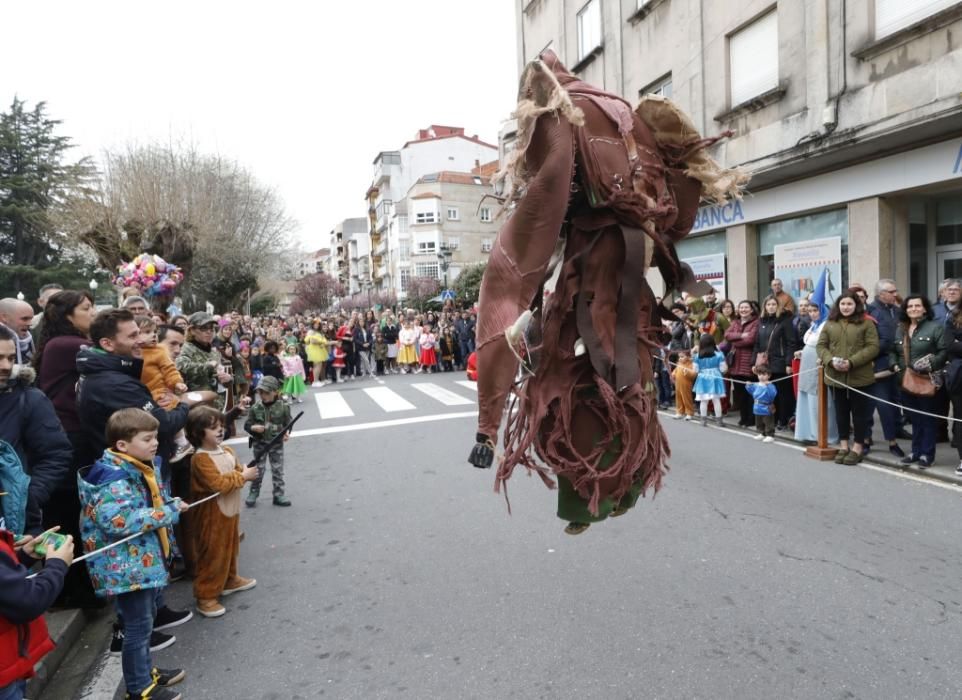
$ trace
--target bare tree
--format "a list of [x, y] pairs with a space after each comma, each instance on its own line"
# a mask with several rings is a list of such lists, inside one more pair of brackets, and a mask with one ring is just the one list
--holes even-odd
[[102, 267], [113, 269], [142, 252], [150, 252], [184, 268], [186, 280], [179, 294], [195, 309], [208, 300], [220, 308], [233, 307], [247, 289], [256, 289], [256, 275], [279, 259], [276, 254], [287, 248], [294, 224], [274, 190], [262, 186], [244, 167], [223, 157], [201, 153], [192, 146], [128, 146], [126, 150], [106, 153], [99, 191], [69, 201], [63, 215], [63, 229], [94, 250]]

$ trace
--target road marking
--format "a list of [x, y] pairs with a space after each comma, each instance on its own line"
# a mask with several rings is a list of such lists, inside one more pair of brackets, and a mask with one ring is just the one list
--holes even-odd
[[475, 401], [456, 394], [433, 383], [416, 383], [411, 385], [411, 387], [421, 392], [447, 406], [464, 405], [474, 405]]
[[102, 700], [106, 698], [114, 698], [123, 680], [121, 657], [104, 654], [93, 670], [91, 678], [84, 686], [76, 697], [80, 700]]
[[[462, 412], [430, 415], [371, 422], [302, 430], [293, 432], [291, 439], [314, 436], [383, 428], [464, 418], [477, 418], [477, 411]], [[228, 439], [223, 444], [234, 445], [248, 444], [248, 437]]]
[[362, 390], [375, 401], [381, 409], [387, 412], [392, 412], [410, 410], [414, 410], [415, 406], [387, 387], [373, 387]]
[[478, 391], [477, 384], [476, 382], [468, 380], [462, 380], [460, 381], [456, 381], [457, 384], [464, 387], [476, 392]]
[[315, 398], [320, 414], [322, 420], [354, 416], [353, 412], [339, 391], [332, 392], [323, 392], [315, 394]]

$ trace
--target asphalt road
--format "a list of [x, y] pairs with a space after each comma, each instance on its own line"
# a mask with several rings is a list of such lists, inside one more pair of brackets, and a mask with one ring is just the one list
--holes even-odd
[[[154, 656], [160, 666], [186, 668], [185, 698], [294, 698], [956, 698], [962, 685], [962, 556], [959, 490], [869, 469], [816, 463], [789, 447], [762, 444], [732, 432], [666, 420], [674, 454], [664, 490], [624, 517], [593, 526], [580, 537], [566, 536], [554, 514], [555, 494], [519, 471], [509, 484], [513, 515], [493, 489], [493, 474], [466, 465], [475, 427], [470, 405], [444, 403], [411, 385], [428, 381], [465, 398], [474, 396], [457, 375], [388, 377], [383, 385], [360, 381], [314, 393], [340, 391], [353, 415], [323, 420], [311, 402], [301, 435], [287, 444], [287, 476], [294, 507], [282, 510], [266, 504], [244, 512], [241, 574], [258, 578], [257, 589], [223, 599], [230, 612], [217, 620], [196, 619], [175, 630], [179, 643]], [[415, 408], [387, 412], [363, 390], [385, 385]], [[169, 597], [175, 605], [191, 603], [189, 584], [175, 584]], [[383, 424], [415, 417], [423, 423]]]

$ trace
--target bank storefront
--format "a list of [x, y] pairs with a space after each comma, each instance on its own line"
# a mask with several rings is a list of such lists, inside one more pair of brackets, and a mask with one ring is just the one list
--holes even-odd
[[799, 271], [785, 289], [797, 297], [809, 292], [816, 268], [828, 266], [837, 291], [856, 281], [869, 288], [881, 277], [893, 277], [901, 290], [934, 295], [941, 279], [962, 276], [962, 139], [953, 139], [815, 176], [745, 196], [743, 201], [700, 209], [692, 234], [678, 245], [679, 257], [709, 275], [720, 267], [726, 296], [733, 299], [764, 298], [774, 275], [782, 276], [810, 263], [812, 269]]

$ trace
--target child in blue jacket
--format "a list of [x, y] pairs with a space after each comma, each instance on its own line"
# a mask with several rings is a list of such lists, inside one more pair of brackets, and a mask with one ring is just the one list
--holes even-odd
[[754, 438], [769, 443], [774, 442], [775, 424], [775, 414], [774, 403], [777, 392], [775, 385], [770, 383], [771, 375], [770, 369], [764, 365], [758, 365], [754, 370], [759, 382], [746, 384], [746, 391], [754, 398], [753, 413], [755, 417], [756, 428], [760, 433]]
[[159, 467], [156, 463], [158, 420], [140, 408], [125, 408], [112, 414], [107, 423], [106, 434], [109, 447], [92, 467], [79, 470], [78, 480], [81, 502], [81, 532], [85, 552], [91, 552], [140, 532], [139, 536], [87, 560], [92, 583], [98, 595], [113, 596], [119, 617], [123, 619], [122, 667], [128, 698], [159, 700], [178, 700], [182, 696], [166, 688], [185, 678], [183, 670], [163, 670], [152, 667], [149, 642], [156, 613], [158, 592], [168, 583], [168, 566], [171, 554], [171, 528], [189, 506], [177, 498], [169, 501], [159, 478]]

